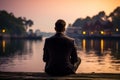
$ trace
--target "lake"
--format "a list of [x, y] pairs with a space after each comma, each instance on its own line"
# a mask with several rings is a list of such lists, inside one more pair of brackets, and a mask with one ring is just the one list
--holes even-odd
[[[99, 73], [120, 73], [120, 40], [118, 39], [111, 39], [113, 40], [107, 39], [75, 39], [78, 51], [78, 56], [81, 57], [82, 61], [80, 66], [79, 67], [77, 71], [77, 73], [94, 73], [92, 72]], [[42, 59], [43, 55], [44, 38], [43, 40], [11, 40], [7, 39], [9, 40], [0, 40], [0, 71], [15, 72], [44, 72], [44, 66], [45, 64]]]

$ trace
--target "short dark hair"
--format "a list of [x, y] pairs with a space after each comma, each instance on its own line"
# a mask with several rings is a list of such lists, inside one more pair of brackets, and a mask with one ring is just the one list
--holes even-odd
[[56, 21], [55, 25], [55, 29], [57, 32], [61, 32], [65, 31], [66, 22], [64, 20], [60, 19]]

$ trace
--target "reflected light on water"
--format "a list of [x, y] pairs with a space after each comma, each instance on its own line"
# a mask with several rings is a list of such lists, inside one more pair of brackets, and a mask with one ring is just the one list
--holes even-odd
[[104, 41], [105, 40], [101, 39], [101, 53], [103, 53], [104, 47]]
[[5, 52], [6, 42], [5, 40], [2, 40], [2, 46], [3, 52]]
[[86, 40], [84, 38], [82, 44], [83, 42], [83, 51], [86, 51]]
[[[120, 62], [119, 58], [117, 58], [119, 55], [117, 55], [118, 53], [113, 53], [112, 51], [113, 49], [119, 51], [119, 43], [117, 39], [114, 43], [114, 39], [113, 41], [111, 40], [106, 40], [102, 39], [92, 40], [83, 39], [82, 41], [82, 45], [81, 45], [83, 49], [78, 51], [79, 54], [78, 54], [82, 61], [77, 71], [77, 73], [89, 73], [93, 72], [98, 73], [120, 73], [120, 66], [118, 69], [119, 64], [120, 65], [119, 61]], [[115, 56], [116, 54], [117, 56]], [[116, 46], [113, 46], [114, 45]]]

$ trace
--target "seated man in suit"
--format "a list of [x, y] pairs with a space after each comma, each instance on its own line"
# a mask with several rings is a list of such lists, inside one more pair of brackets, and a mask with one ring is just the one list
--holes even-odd
[[81, 60], [79, 57], [78, 59], [76, 47], [74, 43], [74, 39], [68, 37], [64, 34], [66, 22], [64, 20], [60, 19], [55, 23], [55, 29], [56, 33], [55, 35], [51, 37], [46, 39], [45, 42], [43, 50], [44, 50], [43, 57], [43, 61], [46, 62], [45, 68], [45, 72], [50, 75], [55, 76], [61, 76], [65, 75], [74, 74], [78, 67], [81, 62]]

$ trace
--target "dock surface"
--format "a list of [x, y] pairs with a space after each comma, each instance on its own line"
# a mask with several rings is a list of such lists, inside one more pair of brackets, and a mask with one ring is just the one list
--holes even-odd
[[39, 80], [43, 79], [41, 80], [46, 79], [52, 79], [55, 80], [53, 79], [58, 80], [67, 80], [65, 79], [70, 80], [68, 79], [75, 80], [77, 79], [82, 80], [120, 80], [120, 73], [80, 73], [64, 76], [50, 76], [45, 73], [39, 72], [0, 72], [0, 80], [7, 80], [5, 79], [10, 80], [8, 79], [12, 80], [10, 79], [19, 80]]

